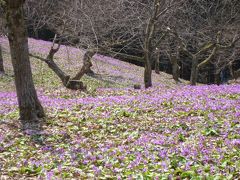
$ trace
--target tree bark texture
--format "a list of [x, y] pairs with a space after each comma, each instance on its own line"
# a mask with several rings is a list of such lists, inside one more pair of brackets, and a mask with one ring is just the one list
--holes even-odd
[[83, 61], [83, 65], [81, 69], [75, 76], [75, 77], [72, 78], [72, 80], [80, 80], [84, 74], [91, 72], [92, 63], [91, 60], [93, 56], [94, 56], [96, 52], [94, 51], [88, 51], [84, 54]]
[[152, 71], [151, 62], [150, 61], [146, 61], [145, 63], [144, 78], [145, 88], [148, 88], [152, 86]]
[[153, 19], [150, 19], [148, 23], [148, 25], [146, 31], [146, 35], [144, 45], [144, 61], [145, 65], [144, 76], [144, 80], [145, 88], [148, 88], [152, 86], [152, 69], [151, 64], [152, 66], [151, 59], [151, 44], [153, 33], [155, 28], [154, 21]]
[[160, 59], [160, 52], [157, 52], [157, 56], [155, 60], [155, 72], [158, 74], [160, 74], [160, 61], [159, 63]]
[[237, 80], [240, 76], [240, 69], [239, 69], [235, 71], [234, 71], [233, 75], [235, 80]]
[[173, 79], [177, 82], [179, 82], [179, 76], [180, 68], [178, 64], [178, 60], [177, 56], [171, 56], [170, 58], [172, 66], [172, 71]]
[[33, 81], [31, 67], [29, 59], [28, 39], [25, 22], [24, 17], [24, 12], [23, 8], [24, 0], [6, 0], [6, 14], [8, 30], [8, 36], [10, 47], [11, 56], [14, 72], [15, 82], [17, 94], [19, 108], [20, 114], [20, 120], [29, 122], [37, 120], [45, 116], [43, 108], [38, 98]]
[[196, 57], [197, 56], [193, 56], [192, 61], [191, 73], [190, 82], [191, 85], [196, 85], [198, 76], [198, 66], [197, 68], [198, 64], [198, 61]]
[[148, 88], [152, 86], [152, 62], [151, 60], [153, 51], [152, 50], [152, 42], [156, 26], [155, 21], [156, 23], [157, 16], [159, 9], [159, 4], [157, 0], [155, 0], [154, 3], [154, 8], [153, 13], [149, 20], [145, 31], [144, 46], [144, 61], [145, 65], [144, 76], [144, 80], [145, 88]]
[[214, 75], [214, 80], [215, 82], [214, 83], [218, 85], [222, 84], [221, 83], [220, 73], [216, 72]]
[[0, 74], [4, 74], [5, 73], [3, 61], [2, 48], [0, 43]]

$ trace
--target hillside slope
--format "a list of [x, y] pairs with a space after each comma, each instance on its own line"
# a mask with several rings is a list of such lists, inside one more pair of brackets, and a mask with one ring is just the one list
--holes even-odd
[[[96, 87], [133, 87], [134, 84], [143, 84], [143, 78], [144, 68], [125, 62], [112, 58], [100, 55], [95, 55], [93, 59], [93, 71], [96, 73], [93, 77], [85, 76], [84, 80], [86, 84], [91, 86], [91, 83], [95, 84]], [[82, 64], [82, 58], [84, 51], [78, 49], [73, 47], [66, 46], [62, 46], [59, 51], [55, 56], [55, 60], [58, 65], [67, 73], [73, 75], [81, 68]], [[31, 58], [31, 61], [34, 75], [37, 86], [42, 87], [48, 87], [50, 83], [59, 87], [61, 85], [59, 80], [44, 63], [34, 58]], [[43, 41], [41, 40], [29, 39], [29, 46], [31, 54], [39, 55], [46, 58], [52, 44], [51, 42]], [[175, 87], [176, 85], [171, 75], [161, 72], [159, 75], [153, 72], [153, 85], [164, 85], [168, 87]], [[9, 52], [9, 47], [7, 39], [1, 38], [0, 42], [4, 48], [5, 66], [8, 72], [12, 75], [12, 69], [10, 61]], [[10, 81], [8, 78], [6, 81]]]
[[[143, 69], [111, 58], [96, 56], [94, 60], [94, 69], [102, 79], [97, 79], [93, 77], [85, 76], [84, 81], [89, 87], [89, 92], [83, 92], [66, 90], [46, 66], [37, 60], [32, 58], [34, 78], [38, 91], [38, 95], [47, 115], [39, 131], [26, 130], [22, 132], [18, 116], [17, 101], [16, 94], [13, 90], [13, 78], [8, 76], [1, 77], [0, 84], [0, 179], [48, 179], [169, 179], [239, 179], [240, 175], [240, 85], [180, 86], [175, 86], [169, 75], [162, 73], [163, 77], [154, 75], [155, 87], [147, 89], [134, 90], [131, 84], [140, 83]], [[69, 59], [63, 47], [57, 56], [56, 60], [68, 73], [74, 73], [76, 68], [80, 68], [81, 64], [77, 63], [81, 57], [81, 51], [69, 47]], [[43, 55], [47, 54], [50, 43], [30, 39], [31, 52], [39, 52]], [[10, 61], [6, 61], [7, 72], [12, 74]], [[5, 58], [9, 60], [9, 54], [5, 54]]]

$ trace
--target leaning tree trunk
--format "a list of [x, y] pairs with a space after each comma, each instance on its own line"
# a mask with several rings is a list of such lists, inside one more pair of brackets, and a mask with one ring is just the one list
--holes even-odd
[[61, 80], [64, 86], [69, 89], [74, 90], [86, 90], [86, 86], [83, 85], [83, 82], [80, 81], [84, 74], [90, 73], [94, 73], [93, 72], [91, 69], [92, 63], [91, 64], [91, 59], [96, 53], [97, 52], [93, 50], [89, 50], [84, 54], [83, 61], [83, 65], [79, 72], [72, 78], [67, 74], [55, 63], [54, 58], [55, 53], [57, 53], [60, 47], [60, 43], [57, 48], [54, 48], [55, 43], [55, 39], [54, 38], [53, 44], [48, 55], [46, 59], [36, 55], [30, 54], [30, 56], [41, 60], [42, 61], [44, 61], [49, 67]]
[[3, 60], [2, 52], [1, 43], [0, 45], [0, 74], [4, 74], [5, 73], [4, 69]]
[[45, 116], [43, 108], [40, 103], [37, 96], [32, 77], [31, 65], [30, 64], [29, 57], [28, 40], [25, 22], [24, 17], [24, 12], [23, 8], [24, 0], [6, 0], [6, 8], [8, 31], [8, 35], [10, 47], [12, 61], [14, 72], [16, 89], [20, 114], [20, 120], [25, 122], [30, 123], [41, 118]]
[[92, 58], [96, 53], [95, 51], [88, 51], [84, 54], [83, 61], [83, 65], [81, 69], [75, 76], [75, 77], [72, 78], [72, 80], [80, 80], [84, 74], [90, 73], [93, 71], [91, 70], [92, 64], [91, 60]]
[[83, 65], [79, 72], [74, 76], [76, 77], [71, 78], [68, 82], [66, 86], [67, 88], [76, 90], [81, 89], [85, 90], [86, 88], [80, 80], [83, 76], [83, 75], [88, 73], [91, 72], [92, 63], [91, 62], [91, 58], [97, 53], [94, 51], [88, 50], [90, 51], [88, 51], [84, 54], [83, 61]]
[[191, 73], [190, 82], [191, 85], [196, 85], [198, 76], [198, 61], [196, 57], [197, 56], [193, 56], [192, 61]]

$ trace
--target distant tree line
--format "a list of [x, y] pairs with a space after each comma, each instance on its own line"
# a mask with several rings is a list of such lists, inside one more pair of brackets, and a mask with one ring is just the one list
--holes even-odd
[[[131, 0], [112, 1], [104, 0], [98, 1], [94, 0], [84, 1], [75, 0], [67, 1], [62, 1], [46, 0], [44, 1], [28, 1], [27, 7], [28, 23], [36, 34], [42, 26], [56, 33], [69, 43], [82, 48], [94, 50], [99, 53], [106, 54], [129, 60], [138, 64], [143, 64], [145, 67], [144, 79], [146, 88], [151, 86], [151, 71], [154, 67], [157, 73], [162, 59], [167, 59], [173, 73], [176, 80], [184, 72], [189, 71], [189, 78], [193, 86], [198, 81], [204, 81], [203, 74], [207, 75], [206, 70], [211, 67], [216, 80], [224, 70], [233, 68], [232, 73], [238, 67], [239, 61], [236, 53], [238, 48], [240, 17], [240, 2], [236, 0], [231, 1], [225, 0], [215, 0], [211, 1], [207, 0], [148, 0], [137, 1]], [[213, 44], [217, 44], [217, 37], [220, 40], [218, 45], [229, 45], [229, 47], [219, 48], [215, 48]], [[221, 32], [221, 37], [216, 35]], [[191, 55], [197, 55], [196, 58]]]

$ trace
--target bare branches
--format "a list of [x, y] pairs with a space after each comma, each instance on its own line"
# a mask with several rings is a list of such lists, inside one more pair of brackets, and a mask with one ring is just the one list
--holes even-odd
[[[179, 51], [187, 57], [182, 61], [184, 65], [189, 64], [189, 58], [192, 64], [198, 62], [195, 68], [202, 69], [211, 62], [216, 63], [216, 58], [225, 51], [235, 47], [240, 38], [240, 35], [236, 36], [232, 39], [234, 32], [238, 31], [240, 22], [240, 4], [238, 0], [227, 1], [227, 0], [220, 1], [196, 0], [154, 0], [148, 1], [120, 0], [114, 0], [110, 1], [106, 0], [93, 0], [83, 1], [73, 0], [69, 1], [65, 0], [60, 1], [54, 0], [44, 0], [40, 2], [34, 1], [30, 3], [40, 7], [33, 10], [29, 9], [30, 18], [36, 15], [43, 16], [32, 23], [39, 27], [45, 26], [63, 37], [65, 42], [74, 45], [91, 52], [95, 51], [99, 53], [107, 53], [111, 55], [133, 59], [140, 62], [145, 61], [145, 69], [150, 70], [144, 74], [150, 78], [145, 78], [147, 86], [151, 86], [151, 69], [154, 57], [154, 52], [157, 47], [163, 51], [166, 50], [165, 43], [166, 36], [174, 36], [173, 42]], [[49, 53], [50, 60], [58, 50], [54, 45]], [[90, 62], [90, 58], [86, 55], [86, 62]], [[87, 63], [86, 67], [91, 67], [91, 63]], [[42, 7], [46, 7], [44, 11], [41, 12]], [[167, 27], [174, 27], [168, 30]], [[62, 33], [61, 29], [66, 29]]]
[[221, 43], [218, 43], [216, 44], [217, 48], [222, 49], [220, 50], [224, 50], [229, 49], [234, 47], [236, 43], [240, 40], [240, 34], [235, 36], [230, 44], [225, 46], [220, 44]]
[[54, 39], [55, 40], [53, 40], [51, 48], [47, 57], [47, 58], [49, 61], [53, 61], [53, 58], [55, 54], [59, 51], [61, 44], [59, 43], [55, 49], [54, 45], [55, 46], [56, 39], [57, 37], [56, 33]]

